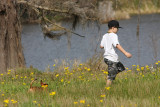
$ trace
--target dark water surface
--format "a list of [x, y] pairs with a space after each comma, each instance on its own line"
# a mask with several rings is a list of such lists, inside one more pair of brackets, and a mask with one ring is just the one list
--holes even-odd
[[[41, 28], [38, 24], [33, 24], [23, 25], [22, 36], [22, 42], [27, 68], [31, 65], [36, 68], [40, 70], [44, 70], [46, 69], [48, 65], [53, 65], [55, 59], [62, 60], [60, 59], [65, 59], [72, 60], [77, 59], [83, 62], [92, 57], [95, 53], [99, 52], [103, 52], [103, 50], [99, 49], [100, 39], [101, 41], [102, 36], [108, 31], [107, 24], [100, 25], [100, 30], [96, 24], [97, 23], [88, 23], [90, 24], [86, 24], [86, 26], [79, 24], [78, 25], [74, 31], [74, 32], [87, 36], [84, 38], [72, 34], [70, 38], [70, 44], [71, 42], [70, 48], [68, 48], [69, 46], [68, 42], [67, 35], [64, 35], [57, 39], [44, 38]], [[139, 55], [138, 52], [138, 40], [136, 36], [137, 30], [138, 16], [134, 16], [127, 20], [120, 20], [120, 25], [124, 28], [119, 30], [118, 34], [120, 43], [126, 51], [132, 53], [133, 57], [130, 59], [126, 58], [120, 51], [117, 51], [118, 54], [120, 58], [121, 62], [123, 62], [125, 66], [130, 67], [131, 65], [135, 65], [139, 64], [141, 65], [152, 64], [155, 62], [155, 58], [156, 56], [156, 60], [160, 60], [160, 14], [154, 14], [150, 15], [141, 15], [140, 18], [140, 36]], [[69, 28], [71, 27], [71, 23], [66, 23], [62, 25]]]

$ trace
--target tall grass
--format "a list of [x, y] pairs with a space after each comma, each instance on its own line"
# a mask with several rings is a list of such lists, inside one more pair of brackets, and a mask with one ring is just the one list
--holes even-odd
[[[160, 83], [159, 85], [160, 79], [160, 61], [156, 62], [156, 67], [154, 68], [148, 66], [144, 67], [140, 67], [137, 65], [133, 65], [131, 70], [127, 69], [127, 70], [121, 73], [119, 73], [116, 79], [110, 87], [106, 87], [106, 80], [107, 74], [106, 65], [99, 60], [95, 56], [94, 60], [96, 60], [95, 62], [92, 60], [82, 64], [74, 63], [72, 67], [66, 66], [63, 62], [63, 65], [53, 65], [54, 72], [51, 71], [43, 72], [33, 68], [21, 68], [13, 70], [8, 70], [8, 72], [4, 74], [0, 74], [0, 106], [17, 107], [76, 107], [85, 107], [89, 106], [94, 107], [158, 107], [160, 104]], [[30, 86], [30, 82], [35, 78], [39, 79], [32, 84], [35, 86], [40, 86], [39, 80], [42, 80], [48, 84], [48, 91], [31, 93], [27, 93]]]
[[155, 13], [160, 12], [160, 1], [158, 0], [112, 0], [114, 4], [115, 9], [118, 10], [124, 11], [130, 14], [136, 14], [140, 13], [137, 11], [139, 11], [138, 9], [139, 5], [141, 5], [140, 8], [140, 10], [142, 14], [151, 13]]

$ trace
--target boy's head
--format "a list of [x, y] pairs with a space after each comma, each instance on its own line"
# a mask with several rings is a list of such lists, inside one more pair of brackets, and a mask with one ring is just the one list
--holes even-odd
[[108, 22], [108, 28], [111, 29], [112, 27], [119, 28], [123, 28], [119, 26], [119, 22], [115, 20], [112, 20]]

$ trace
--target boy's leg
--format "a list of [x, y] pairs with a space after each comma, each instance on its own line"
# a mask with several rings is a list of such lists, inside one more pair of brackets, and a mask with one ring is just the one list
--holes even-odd
[[112, 83], [112, 81], [108, 79], [107, 78], [106, 86], [109, 87]]
[[106, 86], [110, 86], [111, 85], [113, 80], [115, 80], [115, 78], [118, 72], [118, 70], [115, 63], [106, 59], [104, 60], [105, 62], [108, 66], [108, 75], [107, 79]]

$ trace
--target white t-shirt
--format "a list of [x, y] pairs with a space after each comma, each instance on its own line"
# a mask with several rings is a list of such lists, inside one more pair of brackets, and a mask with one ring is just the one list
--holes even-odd
[[119, 44], [118, 38], [117, 34], [113, 33], [106, 33], [105, 35], [104, 33], [102, 40], [101, 39], [101, 44], [100, 45], [104, 47], [105, 52], [104, 53], [104, 58], [105, 58], [114, 62], [118, 62], [119, 60], [118, 61], [118, 56], [115, 51], [114, 46], [115, 48], [117, 44]]

